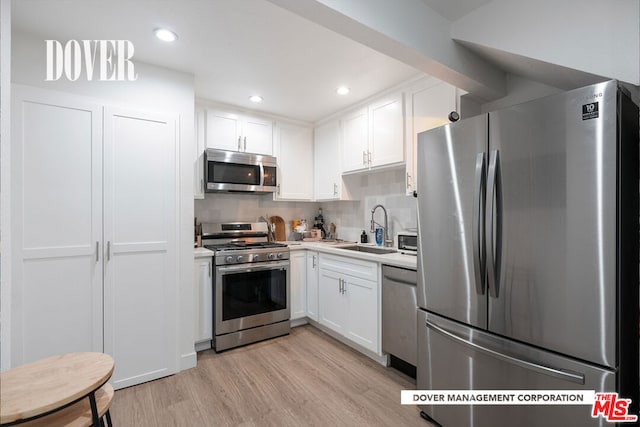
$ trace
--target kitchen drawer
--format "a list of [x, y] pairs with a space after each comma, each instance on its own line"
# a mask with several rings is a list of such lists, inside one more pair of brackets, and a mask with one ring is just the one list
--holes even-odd
[[360, 260], [353, 258], [347, 258], [343, 256], [338, 256], [321, 253], [320, 258], [319, 265], [322, 270], [322, 268], [335, 271], [345, 275], [349, 275], [376, 282], [378, 281], [378, 264], [374, 262]]

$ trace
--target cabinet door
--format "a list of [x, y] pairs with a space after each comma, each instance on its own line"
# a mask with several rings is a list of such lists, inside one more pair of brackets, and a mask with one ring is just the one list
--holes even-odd
[[106, 243], [105, 254], [104, 297], [105, 317], [105, 351], [114, 357], [116, 366], [112, 379], [115, 388], [120, 388], [169, 375], [177, 371], [176, 345], [177, 341], [176, 300], [178, 296], [176, 262], [176, 213], [178, 209], [176, 201], [176, 118], [157, 114], [153, 115], [116, 109], [105, 109], [104, 125], [104, 238]]
[[456, 110], [456, 88], [446, 83], [442, 82], [434, 84], [432, 83], [413, 89], [407, 96], [408, 114], [411, 118], [410, 129], [409, 128], [411, 149], [408, 153], [407, 166], [407, 194], [410, 194], [417, 189], [417, 165], [416, 161], [417, 155], [417, 135], [421, 132], [449, 123], [448, 116], [450, 112]]
[[348, 300], [348, 328], [346, 332], [347, 338], [372, 351], [380, 354], [379, 343], [379, 329], [380, 319], [378, 314], [380, 309], [378, 306], [378, 290], [377, 283], [372, 281], [362, 279], [350, 276], [344, 276], [346, 283], [346, 290], [345, 294]]
[[333, 121], [314, 128], [314, 195], [316, 200], [339, 200], [341, 196], [342, 184], [340, 161], [340, 125], [338, 121]]
[[354, 112], [344, 117], [342, 121], [343, 136], [342, 143], [342, 172], [350, 172], [365, 169], [369, 167], [369, 137], [368, 133], [369, 129], [368, 109], [364, 108]]
[[204, 109], [196, 108], [195, 111], [195, 141], [196, 139], [194, 158], [194, 199], [204, 199], [204, 152], [206, 145], [205, 135], [206, 129], [206, 113]]
[[273, 124], [271, 121], [263, 119], [251, 117], [244, 117], [242, 123], [242, 132], [241, 151], [269, 155], [273, 155]]
[[311, 319], [318, 321], [318, 253], [307, 251], [306, 256], [306, 261], [307, 265], [306, 272], [307, 315]]
[[404, 161], [404, 105], [401, 93], [392, 97], [386, 98], [369, 106], [369, 115], [370, 136], [369, 140], [370, 162], [369, 166], [372, 167], [384, 166]]
[[342, 277], [340, 274], [334, 271], [321, 268], [319, 271], [319, 293], [319, 322], [342, 335], [346, 335], [347, 315], [348, 306], [346, 297], [340, 290], [342, 287], [341, 283]]
[[241, 151], [242, 147], [241, 140], [242, 123], [239, 115], [233, 113], [215, 110], [206, 110], [206, 148], [211, 148], [235, 151]]
[[208, 341], [212, 339], [212, 327], [213, 321], [212, 306], [213, 302], [212, 285], [212, 258], [196, 258], [195, 263], [194, 275], [195, 277], [195, 294], [196, 298], [195, 305], [197, 315], [195, 327], [195, 342]]
[[311, 128], [304, 127], [285, 124], [279, 124], [279, 148], [277, 153], [279, 177], [278, 182], [278, 190], [276, 194], [277, 199], [298, 200], [311, 200], [313, 197], [313, 136]]
[[11, 339], [12, 365], [16, 366], [61, 353], [90, 351], [103, 352], [102, 317], [102, 187], [102, 107], [79, 97], [17, 85], [12, 85], [11, 195], [12, 207], [12, 330]]
[[291, 320], [302, 318], [306, 316], [306, 256], [305, 251], [292, 251], [290, 254], [290, 270], [291, 312]]

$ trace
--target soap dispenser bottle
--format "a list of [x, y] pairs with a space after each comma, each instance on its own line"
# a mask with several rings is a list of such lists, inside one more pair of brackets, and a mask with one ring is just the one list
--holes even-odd
[[365, 231], [366, 230], [363, 230], [361, 235], [360, 238], [361, 243], [367, 243], [368, 241], [368, 236]]

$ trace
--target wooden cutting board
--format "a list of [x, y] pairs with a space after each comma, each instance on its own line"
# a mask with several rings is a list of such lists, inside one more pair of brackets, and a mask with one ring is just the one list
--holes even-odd
[[275, 228], [275, 237], [276, 241], [285, 241], [286, 239], [286, 232], [285, 223], [282, 217], [276, 216], [270, 216], [269, 220], [271, 224], [274, 224]]

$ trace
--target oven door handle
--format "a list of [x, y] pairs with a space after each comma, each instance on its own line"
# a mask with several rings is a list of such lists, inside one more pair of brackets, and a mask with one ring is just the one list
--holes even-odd
[[281, 269], [289, 267], [289, 261], [283, 261], [281, 262], [275, 262], [265, 263], [254, 265], [247, 266], [247, 264], [228, 266], [220, 266], [216, 267], [217, 271], [222, 274], [232, 273], [237, 272], [250, 272], [257, 271], [274, 270]]

